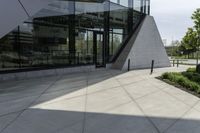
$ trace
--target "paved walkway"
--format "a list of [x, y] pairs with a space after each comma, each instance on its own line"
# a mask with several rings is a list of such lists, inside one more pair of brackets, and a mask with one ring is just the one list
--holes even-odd
[[185, 69], [185, 67], [178, 68], [168, 68], [156, 69], [154, 75], [149, 75], [149, 70], [142, 70], [132, 71], [125, 73], [115, 70], [100, 70], [93, 72], [67, 75], [36, 79], [0, 83], [0, 133], [200, 133], [200, 100], [196, 97], [158, 80], [153, 77], [155, 77], [166, 71], [181, 71]]

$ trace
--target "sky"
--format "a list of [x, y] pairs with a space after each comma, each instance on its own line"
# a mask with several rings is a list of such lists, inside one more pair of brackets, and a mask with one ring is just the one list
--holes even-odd
[[162, 37], [162, 39], [167, 39], [167, 45], [170, 45], [172, 40], [181, 40], [185, 34], [188, 28], [189, 27], [193, 27], [193, 21], [191, 20], [191, 16], [195, 9], [200, 8], [200, 0], [151, 0], [151, 15], [154, 16], [155, 19], [159, 30]]

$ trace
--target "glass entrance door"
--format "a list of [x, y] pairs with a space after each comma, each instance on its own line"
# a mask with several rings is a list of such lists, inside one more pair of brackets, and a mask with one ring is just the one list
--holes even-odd
[[104, 41], [103, 37], [103, 33], [101, 32], [94, 32], [94, 53], [95, 57], [94, 55], [95, 59], [94, 58], [96, 66], [97, 67], [105, 67], [105, 66], [104, 59], [105, 61], [104, 54], [104, 45], [103, 41]]

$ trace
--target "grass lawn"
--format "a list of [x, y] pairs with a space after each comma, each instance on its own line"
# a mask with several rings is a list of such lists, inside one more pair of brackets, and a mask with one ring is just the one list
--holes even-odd
[[164, 81], [170, 84], [182, 89], [195, 95], [199, 97], [200, 97], [200, 74], [196, 72], [196, 69], [194, 68], [189, 68], [187, 71], [179, 73], [177, 72], [168, 72], [161, 75], [163, 76], [159, 77], [159, 78]]

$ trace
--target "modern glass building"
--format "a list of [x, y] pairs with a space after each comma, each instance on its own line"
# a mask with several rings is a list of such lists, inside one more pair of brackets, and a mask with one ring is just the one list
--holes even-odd
[[[150, 62], [155, 59], [155, 67], [162, 67], [169, 66], [169, 61], [160, 36], [154, 20], [150, 15], [150, 0], [39, 0], [35, 1], [21, 0], [14, 0], [12, 7], [9, 1], [5, 0], [2, 0], [0, 4], [0, 16], [3, 20], [0, 24], [0, 74], [4, 74], [16, 72], [26, 72], [38, 70], [70, 68], [80, 66], [92, 66], [96, 68], [108, 66], [122, 70], [127, 68], [128, 60], [131, 60], [131, 69], [138, 68], [146, 68], [150, 67]], [[10, 25], [15, 28], [11, 31]], [[18, 16], [15, 16], [15, 11]]]
[[63, 67], [82, 65], [94, 65], [97, 67], [104, 67], [109, 63], [115, 61], [121, 50], [126, 45], [127, 41], [137, 28], [144, 18], [144, 16], [150, 13], [150, 0], [74, 0], [55, 0], [32, 16], [27, 13], [30, 17], [22, 24], [18, 26], [12, 31], [0, 39], [0, 71], [18, 70]]

